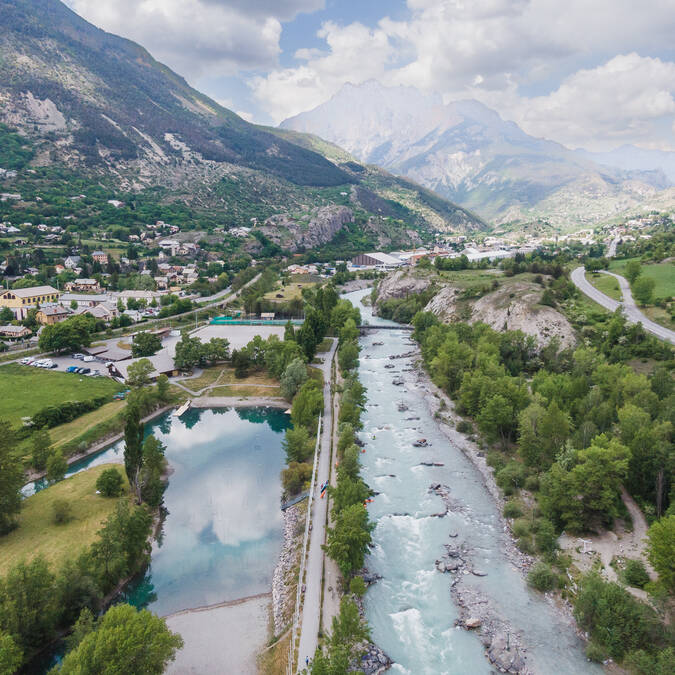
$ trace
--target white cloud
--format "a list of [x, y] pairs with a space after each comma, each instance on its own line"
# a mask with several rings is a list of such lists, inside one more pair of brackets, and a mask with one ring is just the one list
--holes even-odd
[[69, 5], [84, 18], [107, 31], [125, 36], [139, 43], [150, 51], [152, 55], [192, 81], [203, 75], [232, 75], [241, 70], [275, 67], [280, 51], [281, 21], [291, 19], [300, 11], [313, 11], [323, 6], [323, 0], [119, 0], [110, 3], [99, 0], [65, 0]]
[[342, 27], [332, 22], [325, 22], [317, 34], [325, 40], [328, 50], [299, 49], [295, 55], [297, 59], [306, 62], [298, 67], [274, 70], [266, 76], [253, 78], [251, 84], [255, 97], [275, 121], [279, 122], [289, 116], [316, 106], [334, 93], [348, 80], [355, 84], [381, 76], [394, 55], [394, 50], [385, 33], [379, 29], [370, 29], [358, 22]]
[[[673, 86], [672, 63], [638, 55], [671, 48], [675, 24], [672, 0], [568, 0], [564, 4], [556, 0], [408, 0], [409, 17], [403, 21], [383, 17], [376, 26], [325, 24], [317, 35], [326, 41], [326, 49], [299, 50], [295, 55], [300, 62], [296, 67], [272, 70], [264, 77], [255, 77], [250, 84], [261, 107], [276, 121], [316, 106], [334, 94], [346, 81], [356, 84], [371, 79], [440, 92], [445, 100], [474, 97], [496, 108], [502, 115], [523, 125], [527, 131], [572, 144], [594, 141], [606, 145], [627, 142], [666, 146], [670, 123], [662, 123], [663, 115], [672, 115]], [[552, 88], [547, 95], [522, 94]]]

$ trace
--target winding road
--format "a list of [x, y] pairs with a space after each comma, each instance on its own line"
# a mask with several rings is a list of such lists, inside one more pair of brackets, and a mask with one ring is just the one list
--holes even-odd
[[571, 280], [582, 292], [594, 301], [612, 312], [621, 307], [623, 314], [630, 323], [641, 323], [644, 329], [659, 338], [675, 345], [675, 332], [648, 319], [638, 308], [632, 296], [628, 281], [622, 276], [606, 271], [601, 271], [617, 279], [623, 296], [623, 302], [621, 303], [613, 299], [596, 289], [585, 277], [585, 268], [581, 266], [574, 269], [571, 274]]

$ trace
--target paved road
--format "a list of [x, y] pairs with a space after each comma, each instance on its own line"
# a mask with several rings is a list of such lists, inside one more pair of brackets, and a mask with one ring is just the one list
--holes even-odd
[[666, 341], [675, 344], [675, 332], [664, 327], [650, 320], [639, 310], [632, 296], [628, 281], [620, 275], [604, 271], [604, 273], [614, 277], [618, 280], [623, 296], [623, 303], [619, 303], [598, 290], [585, 279], [585, 269], [582, 265], [571, 272], [571, 280], [583, 293], [602, 306], [613, 312], [620, 306], [625, 317], [630, 323], [641, 323], [645, 330]]
[[615, 237], [610, 243], [606, 255], [607, 258], [615, 257], [616, 253], [617, 246], [621, 239], [620, 237]]
[[323, 425], [319, 450], [319, 455], [311, 518], [312, 526], [309, 543], [309, 551], [306, 566], [306, 585], [300, 629], [300, 640], [297, 655], [299, 673], [304, 668], [306, 657], [313, 658], [318, 644], [318, 634], [320, 625], [321, 591], [323, 571], [324, 553], [322, 546], [325, 542], [327, 507], [327, 498], [320, 499], [320, 486], [329, 479], [331, 455], [331, 439], [333, 420], [333, 407], [331, 401], [331, 367], [338, 340], [333, 339], [331, 350], [324, 358], [324, 362], [321, 367], [324, 377], [324, 402]]

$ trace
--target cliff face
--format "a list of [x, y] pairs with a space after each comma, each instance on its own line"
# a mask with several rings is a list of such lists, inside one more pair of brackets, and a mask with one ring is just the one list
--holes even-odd
[[[434, 285], [439, 289], [423, 309], [436, 315], [442, 322], [467, 321], [471, 323], [483, 322], [496, 330], [519, 330], [528, 335], [534, 336], [540, 346], [557, 336], [562, 347], [570, 347], [576, 343], [574, 331], [566, 317], [554, 308], [539, 304], [543, 293], [542, 286], [525, 279], [509, 278], [483, 271], [475, 271], [475, 282], [465, 276], [462, 281], [450, 281], [430, 270], [417, 270], [413, 268], [395, 271], [379, 282], [375, 306], [393, 298], [405, 298], [421, 293]], [[498, 281], [499, 287], [485, 292], [485, 287], [491, 288], [490, 279]], [[481, 288], [478, 298], [470, 291]]]
[[269, 239], [283, 248], [295, 252], [301, 249], [315, 248], [332, 240], [339, 231], [347, 224], [353, 222], [354, 217], [351, 209], [344, 206], [330, 205], [311, 210], [301, 218], [295, 218], [287, 214], [273, 216], [267, 220], [261, 230]]

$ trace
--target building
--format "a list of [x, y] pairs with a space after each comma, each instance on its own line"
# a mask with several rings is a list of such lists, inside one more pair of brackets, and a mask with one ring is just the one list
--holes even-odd
[[81, 256], [69, 256], [64, 259], [64, 264], [66, 268], [71, 270], [76, 268], [80, 266]]
[[95, 293], [100, 293], [101, 289], [99, 282], [96, 279], [80, 278], [65, 284], [66, 291], [72, 292]]
[[32, 331], [24, 326], [6, 325], [0, 327], [0, 336], [15, 339], [25, 338], [32, 335]]
[[359, 267], [373, 267], [392, 268], [401, 266], [403, 264], [401, 260], [391, 255], [379, 252], [374, 252], [370, 253], [360, 254], [351, 260], [352, 266]]
[[87, 294], [65, 293], [60, 297], [60, 302], [63, 306], [70, 307], [74, 301], [78, 307], [93, 307], [111, 300], [109, 296], [105, 294]]
[[11, 309], [17, 319], [21, 320], [26, 318], [28, 310], [44, 304], [53, 303], [58, 302], [61, 293], [56, 289], [50, 286], [38, 286], [36, 287], [17, 289], [11, 289], [0, 293], [0, 307], [7, 307]]
[[106, 303], [102, 303], [95, 306], [82, 306], [75, 310], [75, 314], [78, 315], [86, 314], [102, 321], [109, 322], [119, 314], [117, 307]]
[[71, 311], [59, 304], [48, 304], [50, 305], [45, 305], [40, 308], [37, 313], [36, 318], [39, 323], [45, 325], [52, 325], [60, 322], [67, 318], [70, 315]]
[[105, 252], [101, 251], [93, 251], [92, 256], [93, 260], [103, 265], [108, 263], [108, 256]]

